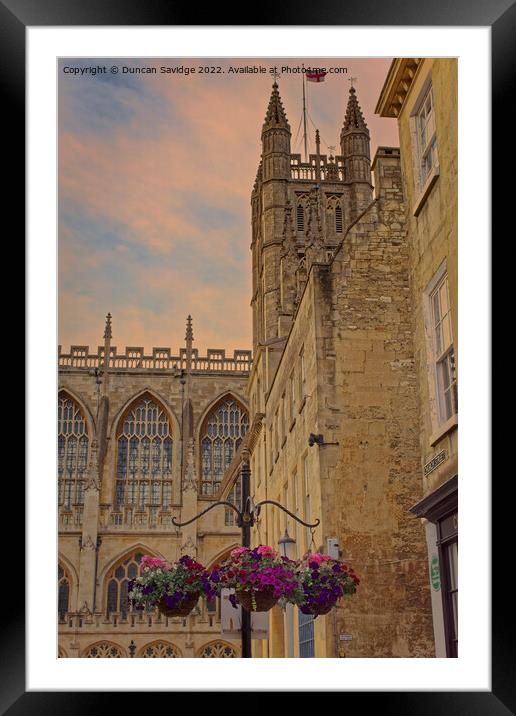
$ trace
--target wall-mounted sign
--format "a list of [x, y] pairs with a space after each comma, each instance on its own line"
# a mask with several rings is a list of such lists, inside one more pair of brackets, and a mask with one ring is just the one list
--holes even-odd
[[[226, 589], [221, 589], [221, 635], [230, 638], [240, 639], [241, 635], [241, 606], [234, 607], [229, 600], [229, 595], [234, 594], [234, 590]], [[269, 612], [253, 612], [251, 615], [251, 639], [268, 639]]]
[[445, 450], [440, 451], [435, 457], [424, 466], [424, 475], [426, 476], [434, 470], [440, 465], [447, 459], [446, 452]]
[[349, 641], [353, 638], [351, 634], [346, 634], [343, 633], [339, 634], [339, 640], [342, 641]]
[[440, 572], [439, 561], [438, 556], [434, 554], [431, 558], [430, 563], [430, 577], [432, 588], [436, 591], [440, 590], [441, 586], [440, 579]]

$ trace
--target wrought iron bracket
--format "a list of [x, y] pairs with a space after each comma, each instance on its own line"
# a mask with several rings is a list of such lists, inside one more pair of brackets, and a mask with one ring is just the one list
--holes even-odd
[[279, 503], [273, 500], [263, 500], [255, 505], [256, 517], [260, 515], [261, 506], [266, 504], [270, 504], [274, 505], [282, 510], [289, 515], [295, 520], [299, 523], [307, 527], [313, 528], [317, 527], [320, 523], [320, 519], [317, 519], [315, 523], [309, 523], [305, 522], [299, 518], [285, 507]]
[[237, 527], [250, 526], [254, 526], [256, 520], [259, 516], [262, 505], [271, 504], [281, 509], [299, 523], [310, 528], [316, 528], [320, 523], [320, 519], [317, 519], [315, 523], [307, 523], [299, 518], [289, 510], [279, 503], [273, 500], [264, 500], [254, 504], [251, 497], [248, 497], [243, 511], [241, 511], [233, 504], [227, 501], [217, 501], [188, 521], [182, 522], [177, 522], [174, 516], [172, 519], [172, 524], [177, 527], [182, 527], [190, 524], [214, 508], [220, 506], [225, 506], [234, 510], [237, 515]]

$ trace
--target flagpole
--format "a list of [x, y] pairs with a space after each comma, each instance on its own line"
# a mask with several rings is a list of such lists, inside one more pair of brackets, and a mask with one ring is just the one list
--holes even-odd
[[306, 111], [305, 88], [305, 74], [303, 71], [302, 75], [303, 85], [303, 113], [304, 135], [304, 146], [305, 164], [308, 160], [307, 153], [307, 138], [306, 115]]

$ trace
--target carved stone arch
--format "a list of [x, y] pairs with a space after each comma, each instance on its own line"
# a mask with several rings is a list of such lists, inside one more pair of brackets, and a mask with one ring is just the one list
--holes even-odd
[[79, 579], [77, 570], [73, 564], [70, 559], [65, 556], [60, 552], [58, 554], [58, 564], [61, 563], [67, 572], [72, 582], [73, 587], [75, 590], [78, 586]]
[[231, 397], [241, 404], [241, 405], [245, 410], [249, 411], [249, 407], [246, 400], [241, 394], [236, 391], [231, 389], [227, 389], [213, 398], [203, 411], [196, 423], [195, 437], [198, 440], [201, 428], [204, 421], [208, 415], [217, 405], [220, 402], [227, 397]]
[[159, 558], [165, 560], [166, 558], [159, 552], [155, 549], [151, 548], [140, 542], [139, 542], [119, 552], [115, 556], [110, 558], [109, 562], [101, 569], [99, 569], [98, 576], [98, 583], [103, 584], [107, 574], [112, 568], [116, 566], [133, 553], [139, 551], [150, 556]]
[[157, 401], [169, 415], [173, 426], [175, 436], [179, 437], [180, 433], [180, 421], [170, 403], [166, 400], [156, 391], [150, 387], [146, 387], [131, 396], [117, 412], [111, 420], [108, 431], [108, 438], [115, 438], [117, 428], [125, 414], [136, 401], [148, 394], [150, 398]]
[[202, 487], [202, 457], [201, 442], [203, 439], [206, 424], [208, 419], [217, 409], [221, 405], [228, 399], [234, 401], [247, 415], [249, 422], [250, 418], [249, 407], [246, 400], [235, 391], [231, 390], [226, 390], [213, 399], [204, 410], [197, 422], [195, 432], [195, 463], [197, 471], [198, 482], [201, 487], [200, 494], [203, 494]]
[[[103, 571], [102, 588], [102, 595], [101, 610], [107, 614], [118, 613], [127, 614], [131, 608], [128, 598], [129, 582], [139, 576], [141, 560], [144, 554], [148, 554], [149, 551], [137, 546], [124, 551], [123, 555], [119, 555], [118, 559], [112, 560], [108, 568]], [[154, 554], [150, 556], [157, 556], [162, 559], [161, 555]]]
[[137, 655], [140, 658], [182, 658], [183, 655], [180, 649], [176, 645], [171, 642], [159, 639], [147, 644], [140, 649]]
[[61, 385], [58, 389], [58, 401], [63, 394], [65, 394], [73, 401], [77, 403], [84, 415], [87, 427], [88, 436], [91, 442], [96, 436], [96, 430], [97, 428], [95, 419], [84, 398], [74, 390], [65, 385]]
[[230, 552], [234, 549], [241, 546], [240, 543], [234, 543], [231, 545], [225, 547], [221, 550], [213, 557], [210, 560], [206, 566], [207, 569], [210, 570], [212, 569], [214, 565], [220, 562], [227, 557], [228, 557]]
[[84, 650], [81, 655], [82, 658], [123, 658], [127, 657], [126, 650], [120, 645], [110, 641], [102, 640], [87, 646]]
[[197, 658], [238, 658], [239, 654], [238, 647], [228, 642], [221, 639], [217, 639], [207, 643], [200, 647], [196, 655]]
[[73, 611], [73, 598], [76, 594], [76, 586], [73, 581], [72, 573], [64, 562], [65, 561], [59, 559], [57, 569], [57, 611], [59, 620], [63, 620], [66, 614]]

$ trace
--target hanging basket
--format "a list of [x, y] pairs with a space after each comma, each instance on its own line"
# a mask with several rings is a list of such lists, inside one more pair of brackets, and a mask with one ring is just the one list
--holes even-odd
[[306, 615], [311, 615], [318, 616], [328, 614], [334, 606], [335, 606], [336, 602], [331, 602], [321, 605], [305, 605], [299, 606], [299, 610]]
[[278, 597], [274, 597], [274, 588], [271, 586], [266, 586], [263, 590], [255, 591], [236, 590], [236, 597], [243, 608], [250, 612], [265, 612], [270, 610], [278, 602]]
[[193, 592], [191, 593], [187, 593], [178, 604], [171, 608], [166, 605], [164, 598], [161, 598], [157, 605], [161, 614], [167, 617], [183, 617], [188, 615], [196, 605], [200, 596], [200, 592]]

